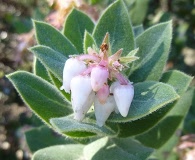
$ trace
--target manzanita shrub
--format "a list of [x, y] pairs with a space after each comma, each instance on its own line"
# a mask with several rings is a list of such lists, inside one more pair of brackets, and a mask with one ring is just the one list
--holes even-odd
[[[170, 49], [172, 36], [172, 22], [170, 21], [153, 26], [145, 30], [142, 26], [132, 26], [128, 11], [123, 1], [117, 0], [107, 8], [99, 19], [96, 24], [85, 14], [75, 9], [72, 10], [65, 22], [64, 29], [60, 32], [48, 24], [34, 20], [34, 26], [38, 45], [28, 49], [35, 55], [34, 73], [30, 73], [23, 71], [18, 71], [7, 76], [13, 84], [24, 101], [30, 108], [45, 124], [26, 133], [26, 139], [30, 149], [34, 154], [32, 160], [72, 160], [76, 159], [97, 160], [139, 160], [161, 158], [164, 151], [170, 151], [177, 141], [175, 134], [178, 128], [182, 127], [183, 120], [191, 104], [194, 90], [189, 88], [192, 77], [175, 70], [163, 72], [164, 70]], [[57, 137], [52, 133], [51, 128], [62, 135]]]

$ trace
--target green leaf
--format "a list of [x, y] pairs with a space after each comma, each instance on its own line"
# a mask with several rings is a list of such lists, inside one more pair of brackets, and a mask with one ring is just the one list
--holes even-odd
[[62, 87], [62, 82], [57, 79], [59, 78], [57, 78], [50, 72], [49, 74], [53, 83], [56, 87], [65, 97], [67, 101], [67, 102], [71, 102], [71, 95], [63, 90], [60, 90], [61, 85]]
[[48, 72], [44, 65], [36, 58], [33, 59], [35, 59], [34, 62], [34, 74], [40, 77], [49, 82], [51, 82], [51, 80], [48, 74]]
[[167, 83], [174, 87], [175, 91], [180, 95], [181, 95], [186, 91], [190, 84], [192, 80], [192, 77], [189, 76], [182, 72], [175, 70], [170, 70], [172, 71], [168, 71], [164, 73], [160, 80], [162, 82]]
[[66, 138], [56, 134], [51, 129], [46, 126], [40, 126], [42, 127], [34, 128], [25, 132], [25, 136], [28, 146], [32, 153], [40, 149], [48, 147], [53, 145], [66, 144], [75, 143], [70, 139]]
[[30, 51], [35, 54], [35, 55], [49, 70], [50, 71], [61, 81], [62, 81], [63, 75], [63, 70], [65, 62], [67, 59], [63, 54], [52, 49], [46, 46], [39, 45], [31, 48], [30, 47]]
[[96, 46], [95, 40], [94, 39], [91, 34], [86, 31], [85, 32], [84, 37], [84, 41], [83, 45], [84, 49], [84, 53], [88, 53], [87, 52], [88, 47], [93, 47], [95, 45]]
[[63, 35], [57, 30], [53, 27], [46, 23], [37, 21], [33, 21], [34, 23], [35, 32], [37, 41], [40, 45], [44, 45], [49, 47], [56, 51], [61, 53], [65, 55], [66, 56], [76, 54], [78, 54], [78, 52], [71, 42]]
[[20, 95], [24, 101], [32, 110], [37, 115], [45, 122], [49, 125], [49, 119], [55, 117], [60, 117], [65, 116], [71, 113], [71, 110], [64, 98], [58, 90], [52, 85], [48, 82], [30, 73], [22, 71], [19, 71], [12, 74], [8, 75], [9, 80], [11, 81]]
[[129, 10], [130, 15], [132, 22], [134, 25], [138, 25], [142, 24], [146, 15], [148, 8], [148, 6], [149, 0], [136, 0], [131, 6]]
[[130, 21], [130, 19], [126, 8], [125, 5], [122, 0], [118, 0], [109, 6], [100, 18], [95, 28], [94, 27], [93, 36], [96, 41], [98, 47], [99, 46], [100, 46], [106, 33], [108, 32], [110, 36], [110, 40], [111, 48], [112, 53], [114, 53], [120, 49], [123, 48], [123, 53], [122, 55], [124, 56], [129, 53], [129, 52], [135, 48], [135, 44], [134, 39], [132, 28]]
[[118, 133], [111, 128], [105, 125], [102, 127], [100, 127], [96, 125], [96, 121], [94, 120], [89, 119], [85, 118], [82, 122], [78, 122], [78, 121], [73, 119], [71, 115], [70, 117], [54, 118], [53, 117], [50, 121], [53, 127], [61, 133], [63, 133], [68, 136], [73, 137], [89, 137], [98, 135], [105, 136], [113, 136], [117, 134]]
[[63, 32], [66, 37], [72, 42], [77, 49], [79, 53], [83, 53], [83, 42], [84, 34], [85, 30], [86, 30], [91, 33], [93, 31], [94, 25], [92, 21], [87, 15], [82, 12], [75, 9], [74, 8], [68, 16], [65, 22], [65, 27]]
[[183, 124], [184, 123], [181, 123], [178, 128], [177, 128], [175, 132], [172, 136], [166, 143], [153, 153], [154, 155], [154, 156], [158, 157], [158, 159], [174, 160], [177, 160], [178, 158], [171, 159], [174, 157], [177, 157], [174, 152], [176, 152], [174, 148], [178, 143], [182, 132]]
[[133, 50], [128, 54], [124, 57], [120, 57], [119, 59], [121, 63], [126, 64], [127, 64], [139, 59], [140, 58], [135, 56], [139, 49], [138, 47], [137, 49]]
[[70, 144], [68, 145], [60, 145], [48, 147], [40, 150], [36, 152], [35, 153], [32, 158], [32, 160], [79, 160], [83, 159], [83, 147], [85, 146], [78, 144]]
[[136, 120], [146, 116], [150, 114], [168, 104], [174, 101], [180, 97], [178, 95], [172, 87], [166, 84], [158, 82], [148, 81], [150, 82], [144, 82], [135, 84], [134, 87], [134, 97], [130, 108], [127, 117], [123, 117], [119, 114], [112, 114], [108, 120], [111, 122], [126, 122]]
[[186, 115], [192, 103], [193, 97], [195, 91], [194, 88], [192, 88], [185, 93], [183, 95], [174, 107], [158, 124], [148, 131], [136, 137], [140, 142], [147, 146], [154, 148], [160, 148], [165, 142], [169, 140]]
[[137, 37], [144, 32], [144, 30], [143, 25], [139, 25], [134, 27], [133, 28], [134, 36]]
[[[173, 108], [176, 102], [172, 103], [165, 106], [149, 115], [145, 117], [132, 122], [126, 123], [121, 123], [119, 124], [120, 130], [120, 132], [118, 136], [122, 137], [126, 137], [135, 135], [139, 134], [148, 130], [158, 123], [168, 112], [171, 108]], [[169, 71], [164, 73], [161, 79], [161, 81], [170, 85], [174, 87], [178, 94], [180, 95], [185, 92], [190, 83], [192, 79], [193, 78], [181, 72], [174, 70], [173, 71]], [[178, 80], [179, 78], [179, 82]]]
[[110, 139], [106, 137], [95, 141], [88, 145], [84, 147], [84, 157], [89, 160], [145, 160], [153, 151], [153, 149], [145, 147], [138, 142], [129, 138], [119, 139]]
[[136, 38], [136, 45], [139, 49], [138, 53], [135, 55], [139, 57], [139, 60], [135, 61], [132, 70], [133, 73], [130, 76], [130, 80], [134, 82], [139, 82], [143, 81], [150, 80], [158, 81], [162, 75], [163, 69], [165, 65], [167, 60], [171, 42], [172, 34], [172, 28], [171, 21], [168, 22], [159, 24], [152, 27], [148, 29]]

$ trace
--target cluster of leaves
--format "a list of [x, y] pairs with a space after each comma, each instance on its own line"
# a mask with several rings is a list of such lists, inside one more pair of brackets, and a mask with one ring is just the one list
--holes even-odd
[[[119, 159], [123, 160], [130, 159], [140, 160], [147, 159], [153, 152], [153, 156], [160, 157], [165, 145], [167, 145], [177, 129], [180, 127], [187, 112], [191, 104], [194, 92], [194, 88], [188, 89], [192, 78], [185, 74], [175, 70], [162, 73], [167, 60], [171, 42], [172, 34], [172, 28], [171, 21], [155, 25], [146, 30], [141, 26], [132, 26], [126, 6], [122, 0], [118, 0], [109, 6], [104, 12], [96, 24], [85, 14], [75, 9], [74, 8], [67, 18], [62, 33], [44, 22], [34, 21], [34, 24], [38, 45], [29, 50], [35, 54], [34, 74], [22, 71], [19, 71], [7, 76], [12, 82], [24, 101], [31, 109], [48, 127], [44, 126], [32, 130], [26, 133], [26, 137], [30, 148], [34, 153], [33, 160], [53, 159], [57, 160], [85, 158], [86, 159]], [[87, 114], [83, 122], [78, 122], [73, 119], [72, 111], [70, 101], [70, 95], [65, 93], [59, 89], [62, 84], [62, 77], [64, 64], [69, 55], [85, 53], [88, 47], [95, 45], [96, 47], [100, 46], [107, 31], [110, 35], [110, 41], [112, 53], [115, 53], [118, 49], [123, 48], [123, 56], [128, 55], [133, 49], [140, 48], [136, 55], [141, 58], [131, 65], [127, 73], [130, 80], [134, 82], [135, 94], [129, 113], [125, 118], [117, 114], [112, 114], [103, 128], [96, 125], [93, 111]], [[54, 136], [48, 126], [62, 135], [62, 137], [58, 137]], [[157, 149], [156, 153], [153, 149]], [[68, 139], [63, 137], [69, 137]]]

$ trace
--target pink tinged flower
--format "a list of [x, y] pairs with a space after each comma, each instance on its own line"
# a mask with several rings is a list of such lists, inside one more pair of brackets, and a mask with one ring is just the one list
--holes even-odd
[[102, 127], [105, 123], [105, 122], [108, 118], [110, 115], [115, 109], [116, 104], [113, 96], [109, 96], [107, 99], [107, 101], [103, 104], [100, 103], [97, 97], [96, 95], [94, 104], [95, 112], [96, 122], [98, 126]]
[[70, 85], [72, 78], [78, 75], [87, 69], [87, 67], [84, 62], [79, 60], [75, 58], [72, 58], [68, 59], [65, 63], [65, 64], [63, 72], [63, 84], [61, 88], [62, 89], [63, 89], [68, 93], [70, 93]]
[[104, 67], [98, 66], [96, 67], [94, 67], [91, 72], [91, 84], [92, 88], [94, 91], [98, 91], [107, 81], [109, 74], [108, 69]]
[[84, 114], [87, 112], [87, 108], [90, 108], [88, 102], [86, 102], [90, 99], [88, 99], [92, 91], [91, 82], [90, 77], [88, 76], [83, 76], [79, 75], [72, 78], [70, 86], [71, 90], [71, 100], [74, 112], [79, 112], [79, 113], [75, 115], [75, 118], [79, 120], [83, 119], [82, 118], [81, 113]]
[[109, 90], [109, 86], [106, 84], [104, 84], [102, 88], [98, 90], [97, 95], [97, 97], [100, 103], [103, 104], [106, 102], [107, 98], [109, 95], [110, 94]]
[[82, 121], [84, 119], [85, 115], [88, 111], [92, 105], [94, 101], [95, 97], [95, 93], [93, 90], [89, 95], [84, 104], [81, 106], [74, 107], [74, 119], [79, 120], [77, 121]]
[[126, 85], [122, 85], [118, 82], [116, 82], [112, 84], [111, 88], [111, 92], [114, 94], [114, 98], [116, 102], [117, 107], [120, 113], [123, 117], [126, 117], [129, 111], [130, 106], [133, 99], [134, 93], [134, 88], [131, 84], [130, 82]]

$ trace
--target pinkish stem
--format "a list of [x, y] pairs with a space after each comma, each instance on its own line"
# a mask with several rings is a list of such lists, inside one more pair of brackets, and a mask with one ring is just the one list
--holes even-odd
[[121, 85], [127, 85], [128, 84], [128, 80], [120, 73], [116, 73], [116, 75], [115, 75], [118, 80], [119, 81]]

